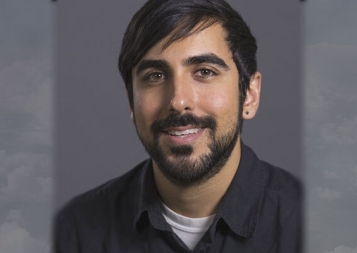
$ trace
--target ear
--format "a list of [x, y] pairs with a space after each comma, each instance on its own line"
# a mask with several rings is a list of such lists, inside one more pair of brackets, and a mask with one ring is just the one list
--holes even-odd
[[135, 124], [135, 120], [133, 112], [130, 110], [130, 117], [132, 124], [136, 125]]
[[255, 72], [257, 73], [253, 74], [250, 80], [250, 84], [246, 94], [246, 96], [245, 100], [243, 104], [243, 119], [246, 120], [252, 119], [256, 114], [258, 109], [260, 100], [261, 82], [261, 76], [260, 72]]
[[[130, 104], [130, 102], [129, 103], [129, 107], [130, 115], [130, 119], [133, 125], [134, 124], [135, 126], [135, 119], [133, 110]], [[129, 99], [129, 95], [127, 91], [126, 92], [126, 93], [128, 101], [130, 101]]]

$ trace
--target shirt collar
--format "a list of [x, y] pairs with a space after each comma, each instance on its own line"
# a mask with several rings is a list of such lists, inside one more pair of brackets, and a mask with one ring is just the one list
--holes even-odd
[[137, 196], [136, 200], [138, 200], [136, 213], [134, 221], [134, 226], [137, 230], [141, 228], [141, 225], [146, 223], [149, 219], [153, 226], [157, 229], [164, 230], [168, 230], [168, 227], [161, 213], [161, 199], [157, 190], [154, 179], [153, 172], [152, 160], [148, 159], [143, 165], [141, 173], [139, 183], [138, 192], [132, 196]]
[[[260, 207], [264, 192], [264, 183], [266, 176], [262, 163], [251, 149], [241, 141], [241, 157], [238, 169], [227, 192], [219, 205], [215, 220], [222, 218], [234, 233], [244, 237], [250, 237], [253, 235], [258, 219]], [[161, 202], [159, 194], [156, 187], [153, 175], [152, 162], [150, 158], [143, 164], [139, 182], [140, 186], [134, 188], [141, 189], [133, 194], [138, 202], [136, 206], [134, 224], [135, 229], [139, 229], [141, 224], [149, 219], [152, 225], [158, 229], [165, 230], [169, 229], [161, 213]]]

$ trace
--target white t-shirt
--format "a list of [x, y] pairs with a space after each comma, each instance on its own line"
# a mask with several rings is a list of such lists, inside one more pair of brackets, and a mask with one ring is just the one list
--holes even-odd
[[191, 250], [193, 250], [204, 234], [208, 229], [212, 223], [215, 215], [210, 216], [201, 218], [191, 218], [180, 215], [175, 212], [169, 208], [162, 202], [162, 212], [165, 219], [172, 228], [175, 233], [187, 246]]

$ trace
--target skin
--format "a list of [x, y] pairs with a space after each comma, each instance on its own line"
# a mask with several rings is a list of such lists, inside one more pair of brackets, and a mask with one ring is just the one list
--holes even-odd
[[[198, 116], [212, 116], [217, 122], [217, 136], [222, 136], [237, 127], [239, 108], [239, 74], [231, 53], [225, 41], [225, 32], [220, 24], [214, 24], [206, 29], [181, 40], [175, 42], [164, 50], [165, 39], [149, 50], [138, 65], [132, 68], [134, 105], [133, 116], [133, 121], [141, 138], [152, 141], [153, 137], [150, 128], [153, 122], [158, 119], [164, 119], [173, 113], [180, 115], [188, 113]], [[219, 203], [229, 186], [239, 165], [241, 150], [239, 138], [227, 162], [216, 175], [199, 184], [189, 185], [181, 185], [171, 181], [162, 174], [155, 161], [153, 161], [153, 167], [155, 182], [160, 195], [164, 203], [175, 212], [188, 217], [197, 218], [215, 214]], [[202, 128], [197, 134], [188, 135], [184, 138], [163, 133], [159, 135], [159, 144], [168, 158], [173, 161], [183, 159], [171, 153], [170, 148], [175, 145], [192, 145], [193, 153], [187, 158], [193, 161], [203, 154], [209, 152], [208, 145], [211, 140], [208, 129]], [[250, 87], [243, 105], [243, 119], [247, 120], [253, 118], [258, 108], [259, 104], [261, 76], [257, 71], [251, 78]], [[222, 60], [226, 66], [211, 62], [192, 62], [188, 64], [187, 60], [202, 55], [213, 55]], [[160, 60], [165, 62], [165, 67], [148, 65], [142, 68], [142, 61]], [[167, 131], [181, 131], [194, 128], [190, 126], [167, 129]]]

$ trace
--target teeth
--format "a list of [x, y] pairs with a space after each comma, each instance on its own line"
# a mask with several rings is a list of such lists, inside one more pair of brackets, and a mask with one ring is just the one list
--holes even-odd
[[191, 134], [194, 134], [200, 131], [201, 129], [199, 128], [195, 128], [197, 129], [189, 129], [182, 131], [170, 131], [168, 132], [170, 135], [179, 136]]

